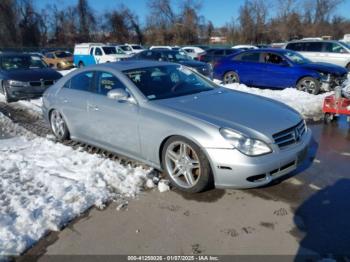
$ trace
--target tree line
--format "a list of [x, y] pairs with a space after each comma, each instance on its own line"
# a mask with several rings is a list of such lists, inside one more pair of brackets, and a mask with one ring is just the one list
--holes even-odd
[[350, 33], [350, 19], [337, 15], [336, 10], [344, 0], [247, 0], [240, 6], [238, 17], [234, 17], [222, 27], [215, 27], [212, 21], [206, 19], [201, 13], [203, 2], [199, 0], [178, 0], [176, 9], [170, 0], [148, 0], [147, 4], [148, 12], [147, 16], [142, 24], [136, 13], [125, 5], [116, 6], [115, 10], [108, 10], [101, 14], [92, 9], [87, 0], [79, 0], [74, 4], [61, 8], [54, 3], [41, 9], [37, 8], [33, 0], [0, 0], [0, 47], [33, 47], [72, 46], [76, 43], [83, 42], [94, 42], [156, 44], [207, 44], [211, 36], [224, 36], [230, 44], [246, 43], [255, 44], [287, 41], [293, 39], [328, 35], [336, 39], [342, 38], [344, 34]]

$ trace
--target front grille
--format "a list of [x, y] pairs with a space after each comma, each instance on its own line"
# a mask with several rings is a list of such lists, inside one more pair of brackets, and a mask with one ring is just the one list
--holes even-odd
[[281, 149], [293, 144], [294, 144], [300, 141], [304, 134], [305, 134], [306, 128], [304, 121], [299, 122], [297, 125], [280, 132], [273, 135], [273, 138], [275, 142]]
[[45, 80], [41, 81], [32, 81], [30, 82], [30, 86], [37, 87], [41, 86], [46, 87], [53, 85], [55, 81], [53, 80]]

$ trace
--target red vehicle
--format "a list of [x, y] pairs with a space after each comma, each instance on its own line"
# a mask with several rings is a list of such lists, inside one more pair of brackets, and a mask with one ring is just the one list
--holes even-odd
[[330, 123], [336, 116], [340, 115], [344, 115], [348, 116], [348, 122], [350, 119], [350, 99], [341, 97], [343, 98], [336, 99], [334, 95], [330, 95], [332, 96], [329, 96], [324, 99], [323, 108], [325, 122]]

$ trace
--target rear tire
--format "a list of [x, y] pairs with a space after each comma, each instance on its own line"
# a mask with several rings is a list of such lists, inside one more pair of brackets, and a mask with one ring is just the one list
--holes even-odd
[[350, 62], [346, 67], [346, 68], [350, 74]]
[[85, 66], [83, 62], [80, 61], [78, 65], [79, 68], [83, 68]]
[[227, 84], [240, 83], [240, 79], [238, 74], [237, 73], [233, 71], [228, 71], [230, 72], [225, 73], [223, 79], [224, 84]]
[[316, 95], [320, 93], [320, 84], [318, 80], [312, 77], [305, 77], [301, 79], [300, 79], [297, 84], [296, 87], [297, 90], [306, 92], [311, 94]]
[[61, 142], [69, 139], [69, 131], [67, 126], [61, 114], [61, 113], [54, 109], [54, 110], [51, 111], [50, 116], [50, 126], [53, 133], [57, 139], [57, 140], [61, 141]]
[[209, 161], [203, 151], [194, 143], [188, 139], [180, 136], [174, 136], [169, 138], [164, 145], [162, 152], [162, 165], [165, 173], [171, 182], [172, 185], [182, 191], [193, 193], [201, 192], [209, 188], [214, 184], [212, 172]]

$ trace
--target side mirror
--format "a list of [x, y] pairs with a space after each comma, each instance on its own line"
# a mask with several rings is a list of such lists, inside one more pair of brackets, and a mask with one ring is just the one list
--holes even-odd
[[121, 101], [127, 101], [130, 97], [129, 93], [125, 91], [125, 90], [121, 88], [117, 88], [112, 90], [107, 93], [107, 97], [114, 100]]

